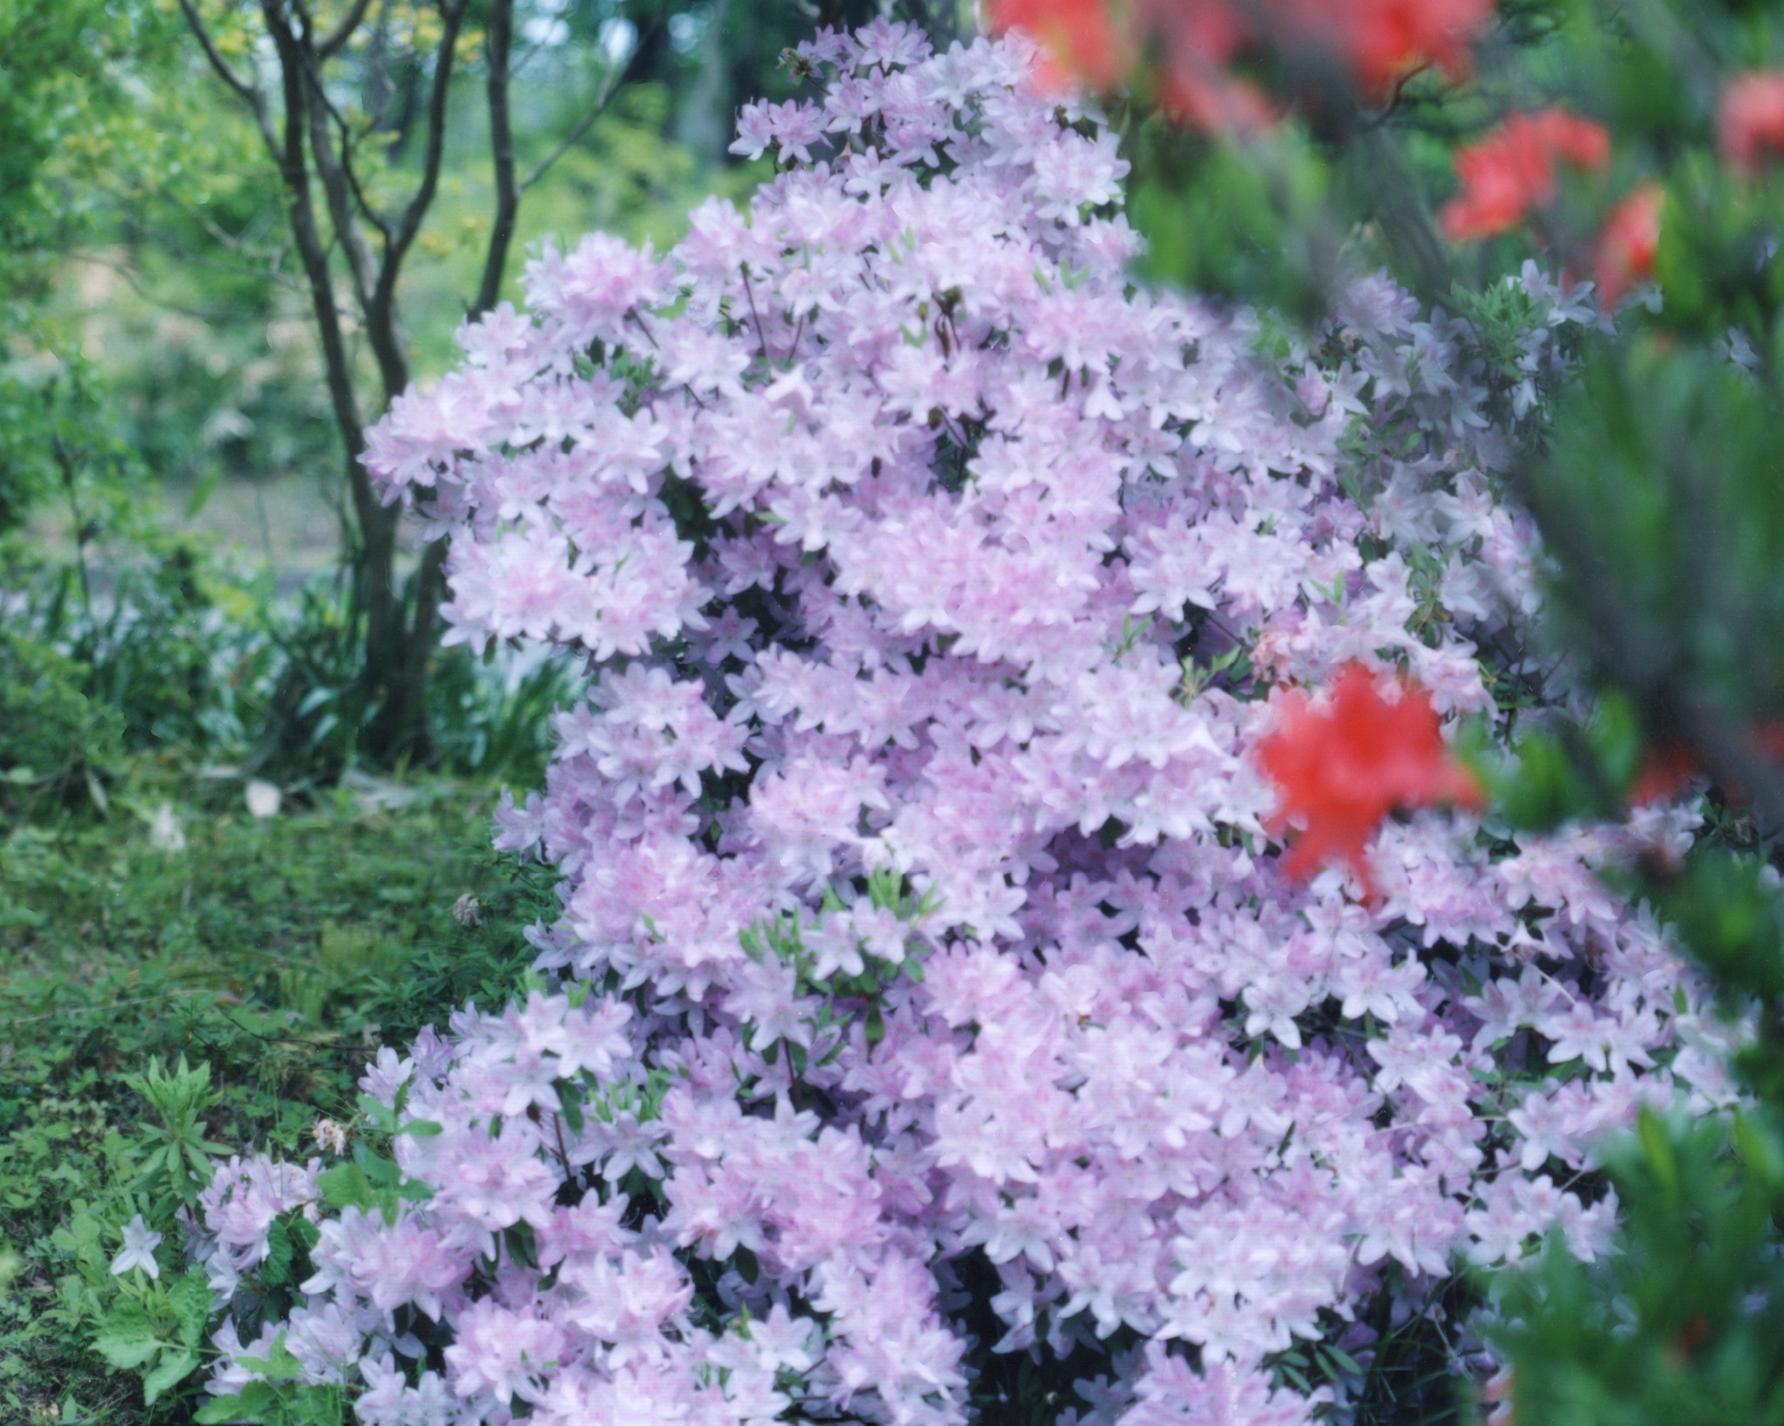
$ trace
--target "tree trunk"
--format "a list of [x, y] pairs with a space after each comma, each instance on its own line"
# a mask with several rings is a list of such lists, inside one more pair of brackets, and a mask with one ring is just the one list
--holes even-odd
[[[437, 194], [444, 154], [448, 101], [458, 39], [472, 0], [438, 0], [443, 29], [429, 71], [422, 57], [405, 53], [390, 74], [388, 0], [378, 0], [364, 89], [374, 117], [367, 131], [358, 133], [330, 101], [323, 68], [347, 48], [375, 0], [356, 0], [328, 33], [316, 33], [308, 8], [291, 0], [258, 0], [276, 60], [277, 109], [255, 74], [239, 75], [217, 47], [192, 0], [177, 0], [212, 69], [251, 111], [285, 188], [288, 219], [318, 334], [331, 413], [342, 444], [351, 517], [352, 613], [363, 629], [359, 690], [365, 718], [364, 753], [380, 763], [431, 756], [426, 692], [446, 580], [444, 542], [428, 545], [411, 580], [398, 578], [400, 510], [382, 503], [362, 462], [366, 439], [357, 366], [349, 348], [340, 292], [341, 270], [376, 370], [382, 410], [410, 384], [410, 369], [397, 301], [401, 268]], [[496, 302], [513, 237], [519, 201], [509, 99], [514, 0], [490, 0], [479, 8], [487, 20], [488, 106], [497, 203], [479, 287], [468, 309], [473, 317]], [[373, 206], [354, 169], [354, 147], [372, 132], [395, 133], [399, 149], [422, 143], [417, 187], [398, 214]], [[329, 230], [321, 227], [314, 195], [321, 190]]]

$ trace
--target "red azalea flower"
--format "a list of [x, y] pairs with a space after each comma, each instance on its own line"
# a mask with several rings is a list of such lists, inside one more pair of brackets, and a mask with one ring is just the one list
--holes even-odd
[[1160, 56], [1160, 101], [1165, 113], [1175, 121], [1206, 130], [1248, 134], [1264, 132], [1277, 117], [1269, 98], [1255, 83], [1234, 75], [1229, 68], [1242, 49], [1254, 43], [1256, 36], [1244, 13], [1222, 0], [1144, 0], [1140, 25]]
[[1274, 832], [1296, 822], [1303, 828], [1286, 861], [1288, 873], [1301, 878], [1334, 858], [1347, 862], [1374, 896], [1365, 850], [1383, 819], [1394, 809], [1449, 803], [1478, 806], [1481, 794], [1474, 776], [1449, 753], [1428, 696], [1418, 687], [1403, 684], [1393, 702], [1382, 697], [1375, 674], [1354, 663], [1341, 672], [1325, 705], [1317, 708], [1300, 691], [1289, 691], [1279, 702], [1277, 727], [1257, 745], [1257, 759], [1279, 790], [1279, 804], [1269, 824]]
[[989, 0], [990, 27], [995, 34], [1019, 27], [1043, 45], [1056, 78], [1074, 76], [1099, 89], [1110, 89], [1122, 82], [1145, 51], [1157, 52], [1162, 106], [1175, 118], [1205, 128], [1256, 131], [1273, 118], [1270, 102], [1254, 84], [1229, 72], [1234, 59], [1265, 35], [1276, 45], [1325, 52], [1350, 72], [1358, 89], [1371, 101], [1384, 99], [1399, 79], [1425, 65], [1436, 65], [1454, 78], [1468, 71], [1472, 38], [1492, 15], [1493, 0], [1352, 0], [1341, 6], [1322, 0], [1131, 0]]
[[1456, 242], [1490, 236], [1516, 227], [1533, 207], [1545, 206], [1556, 196], [1555, 161], [1559, 159], [1581, 169], [1603, 168], [1609, 161], [1609, 135], [1603, 126], [1555, 106], [1538, 112], [1510, 116], [1478, 142], [1460, 150], [1454, 162], [1463, 191], [1443, 208], [1439, 218], [1446, 235]]
[[1532, 116], [1540, 129], [1544, 140], [1554, 154], [1576, 167], [1587, 170], [1601, 169], [1608, 164], [1610, 157], [1610, 135], [1603, 124], [1570, 113], [1558, 106], [1552, 106]]
[[1662, 190], [1657, 183], [1647, 183], [1629, 195], [1609, 213], [1595, 246], [1594, 265], [1602, 302], [1606, 308], [1614, 307], [1634, 281], [1652, 277], [1659, 239]]
[[1699, 772], [1695, 758], [1686, 744], [1675, 738], [1645, 749], [1641, 766], [1629, 799], [1632, 805], [1640, 806], [1674, 796], [1688, 780]]
[[1125, 79], [1138, 57], [1126, 27], [1115, 23], [1104, 0], [990, 0], [988, 11], [989, 26], [994, 35], [1019, 28], [1041, 45], [1050, 63], [1042, 78], [1061, 85], [1072, 76], [1099, 90], [1113, 89]]
[[1471, 65], [1471, 39], [1491, 18], [1494, 0], [1358, 0], [1339, 6], [1328, 0], [1276, 0], [1269, 8], [1282, 11], [1284, 19], [1310, 35], [1328, 34], [1332, 49], [1346, 59], [1360, 92], [1374, 101], [1386, 98], [1397, 81], [1423, 66], [1434, 65], [1454, 79], [1466, 75]]
[[[1645, 749], [1635, 785], [1630, 794], [1630, 804], [1638, 806], [1675, 796], [1689, 779], [1701, 775], [1703, 771], [1690, 747], [1680, 738], [1668, 738]], [[1762, 755], [1773, 761], [1784, 761], [1784, 723], [1773, 722], [1749, 729], [1749, 735]], [[1735, 801], [1745, 801], [1742, 789], [1730, 787], [1728, 793]]]
[[1749, 173], [1756, 173], [1767, 160], [1784, 154], [1784, 71], [1746, 73], [1731, 80], [1723, 91], [1718, 108], [1717, 124], [1720, 150], [1726, 162]]

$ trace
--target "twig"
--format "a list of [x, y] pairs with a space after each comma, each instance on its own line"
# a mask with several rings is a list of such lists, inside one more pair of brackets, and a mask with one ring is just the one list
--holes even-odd
[[593, 107], [549, 154], [532, 171], [519, 185], [522, 192], [534, 186], [555, 163], [576, 144], [605, 113], [622, 87], [629, 82], [641, 56], [661, 24], [660, 20], [637, 40], [624, 66], [604, 86]]
[[349, 12], [331, 32], [317, 43], [317, 53], [320, 58], [327, 59], [343, 48], [357, 30], [369, 8], [370, 0], [356, 0]]
[[742, 279], [752, 318], [758, 334], [760, 353], [765, 361], [771, 360], [763, 326], [754, 296], [748, 263], [741, 264]]
[[220, 53], [191, 0], [178, 0], [182, 13], [211, 66], [229, 89], [248, 106], [254, 115], [264, 141], [271, 152], [278, 154], [278, 143], [268, 117], [264, 94], [257, 86], [240, 78]]
[[422, 180], [403, 213], [395, 231], [388, 242], [374, 298], [380, 307], [387, 307], [392, 300], [401, 263], [416, 236], [436, 193], [443, 160], [448, 96], [456, 43], [470, 0], [440, 0], [444, 27], [437, 51], [427, 117], [427, 136], [422, 167]]

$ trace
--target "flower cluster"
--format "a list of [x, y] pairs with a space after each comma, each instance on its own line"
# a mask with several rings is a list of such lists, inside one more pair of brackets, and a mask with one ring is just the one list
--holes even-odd
[[1717, 115], [1718, 146], [1724, 161], [1748, 174], [1755, 174], [1784, 153], [1784, 71], [1757, 71], [1736, 76], [1728, 82], [1720, 97]]
[[[1438, 716], [1497, 712], [1496, 688], [1535, 688], [1542, 670], [1497, 647], [1532, 605], [1530, 526], [1494, 498], [1508, 428], [1537, 402], [1567, 326], [1599, 317], [1528, 270], [1517, 295], [1534, 313], [1512, 377], [1474, 364], [1459, 327], [1379, 277], [1359, 281], [1318, 343], [1283, 353], [1251, 315], [1133, 289], [1124, 269], [1137, 241], [1117, 207], [1125, 163], [1094, 112], [1035, 85], [1032, 51], [1016, 40], [931, 53], [915, 30], [885, 23], [804, 46], [816, 96], [743, 111], [737, 146], [779, 165], [745, 210], [709, 201], [666, 255], [596, 235], [530, 263], [526, 315], [504, 306], [462, 332], [463, 368], [396, 403], [367, 453], [375, 478], [451, 536], [452, 638], [547, 642], [592, 672], [586, 702], [562, 714], [546, 789], [499, 812], [497, 845], [550, 860], [562, 875], [562, 920], [533, 933], [545, 989], [497, 1014], [467, 1009], [363, 1082], [394, 1125], [399, 1178], [361, 1195], [349, 1170], [235, 1165], [205, 1200], [198, 1245], [228, 1315], [217, 1392], [253, 1380], [281, 1339], [303, 1381], [344, 1386], [362, 1425], [839, 1420], [917, 1425], [1010, 1419], [1021, 1383], [1058, 1395], [1061, 1423], [1297, 1425], [1344, 1396], [1342, 1380], [1304, 1390], [1271, 1371], [1277, 1353], [1316, 1338], [1365, 1360], [1390, 1319], [1437, 1313], [1453, 1261], [1516, 1259], [1553, 1226], [1592, 1252], [1614, 1209], [1577, 1179], [1598, 1134], [1651, 1097], [1725, 1095], [1714, 1024], [1652, 917], [1607, 895], [1593, 869], [1633, 845], [1689, 841], [1689, 817], [1657, 805], [1626, 827], [1527, 840], [1426, 814], [1386, 826], [1373, 849], [1374, 899], [1337, 869], [1297, 882], [1269, 844], [1272, 791], [1249, 751], [1272, 724], [1271, 687], [1326, 684], [1347, 662], [1415, 677]], [[295, 1301], [253, 1291], [274, 1233], [293, 1218], [316, 1220]]]
[[1299, 821], [1303, 831], [1285, 865], [1292, 874], [1304, 874], [1334, 856], [1348, 861], [1368, 887], [1369, 879], [1363, 851], [1385, 816], [1396, 808], [1413, 808], [1450, 802], [1479, 807], [1481, 796], [1474, 776], [1446, 751], [1436, 714], [1422, 689], [1401, 688], [1392, 700], [1383, 698], [1374, 677], [1361, 665], [1352, 665], [1336, 679], [1328, 708], [1316, 712], [1297, 690], [1282, 698], [1279, 725], [1259, 744], [1258, 759], [1282, 792], [1282, 803], [1268, 825], [1275, 831]]
[[[1439, 216], [1444, 232], [1455, 241], [1467, 241], [1505, 233], [1523, 224], [1557, 197], [1556, 161], [1580, 170], [1604, 170], [1610, 162], [1611, 144], [1606, 128], [1553, 105], [1541, 111], [1513, 114], [1477, 142], [1458, 151], [1454, 162], [1463, 190], [1443, 207]], [[1634, 283], [1652, 277], [1658, 247], [1662, 189], [1652, 182], [1639, 185], [1609, 210], [1592, 247], [1592, 264], [1601, 299], [1607, 307], [1615, 307]]]
[[1460, 149], [1454, 163], [1464, 191], [1445, 206], [1440, 216], [1444, 232], [1454, 240], [1477, 238], [1505, 232], [1523, 223], [1531, 210], [1548, 205], [1556, 197], [1556, 160], [1580, 169], [1603, 169], [1610, 161], [1610, 138], [1603, 126], [1554, 106], [1538, 112], [1513, 114], [1478, 142]]
[[1492, 18], [1493, 0], [1355, 0], [1340, 6], [1320, 0], [1131, 0], [992, 0], [988, 11], [995, 30], [1020, 29], [1045, 45], [1051, 71], [1080, 78], [1101, 91], [1116, 88], [1147, 56], [1158, 58], [1160, 102], [1177, 117], [1202, 127], [1248, 129], [1267, 122], [1271, 105], [1262, 90], [1238, 73], [1239, 62], [1265, 47], [1285, 55], [1298, 69], [1336, 69], [1369, 103], [1385, 100], [1399, 80], [1429, 65], [1457, 78], [1470, 69], [1472, 40]]

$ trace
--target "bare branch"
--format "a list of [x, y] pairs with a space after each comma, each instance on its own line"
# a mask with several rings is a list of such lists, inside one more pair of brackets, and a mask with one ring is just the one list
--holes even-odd
[[393, 302], [396, 283], [402, 261], [413, 242], [436, 193], [443, 159], [448, 96], [457, 38], [468, 9], [469, 0], [439, 0], [444, 26], [437, 52], [427, 115], [427, 135], [422, 167], [422, 179], [386, 245], [382, 267], [374, 294], [374, 307], [387, 310]]
[[199, 41], [205, 55], [213, 69], [231, 90], [252, 107], [259, 108], [264, 101], [258, 88], [237, 76], [217, 48], [213, 39], [191, 0], [179, 0], [180, 7], [190, 29]]
[[192, 0], [179, 0], [180, 9], [212, 68], [232, 92], [246, 104], [253, 113], [263, 138], [269, 149], [276, 155], [279, 147], [268, 117], [264, 95], [258, 86], [242, 79], [237, 75], [217, 48], [214, 40], [198, 13]]
[[512, 36], [513, 0], [493, 0], [488, 29], [488, 64], [487, 93], [492, 161], [496, 195], [496, 206], [480, 284], [470, 315], [473, 319], [496, 305], [519, 206], [509, 94]]
[[333, 122], [339, 137], [339, 156], [337, 160], [322, 125], [313, 123], [311, 143], [326, 183], [333, 176], [343, 179], [359, 212], [380, 234], [387, 245], [391, 236], [388, 222], [371, 201], [360, 181], [353, 164], [353, 146], [357, 139], [352, 127], [327, 94], [321, 71], [321, 56], [311, 43], [302, 48], [311, 97], [320, 108], [318, 116], [325, 115]]
[[[363, 312], [370, 300], [372, 283], [372, 258], [355, 217], [354, 202], [364, 205], [356, 182], [349, 182], [346, 153], [337, 153], [331, 141], [328, 104], [324, 96], [319, 62], [309, 46], [307, 34], [302, 42], [293, 43], [303, 64], [310, 95], [307, 110], [310, 132], [309, 143], [337, 241], [345, 255], [357, 302]], [[343, 149], [351, 140], [343, 137]]]
[[297, 41], [279, 11], [280, 0], [260, 0], [262, 12], [279, 54], [284, 103], [283, 138], [278, 150], [281, 177], [286, 191], [291, 228], [305, 274], [323, 352], [326, 382], [336, 422], [346, 449], [349, 479], [362, 528], [369, 529], [382, 509], [357, 458], [364, 444], [363, 425], [354, 388], [352, 365], [344, 340], [339, 308], [311, 198], [305, 143], [306, 82]]
[[97, 251], [71, 248], [62, 250], [69, 259], [101, 268], [119, 277], [140, 298], [154, 307], [215, 327], [224, 327], [239, 321], [239, 313], [204, 310], [179, 303], [145, 285], [133, 266]]
[[548, 170], [579, 142], [608, 109], [619, 92], [632, 77], [642, 54], [647, 50], [649, 41], [654, 37], [657, 26], [653, 25], [652, 30], [640, 36], [625, 64], [618, 72], [610, 76], [592, 108], [532, 172], [520, 183], [522, 193], [538, 183]]
[[316, 52], [319, 58], [326, 59], [331, 57], [346, 45], [361, 24], [369, 8], [370, 0], [355, 0], [348, 13], [331, 32], [316, 43]]

